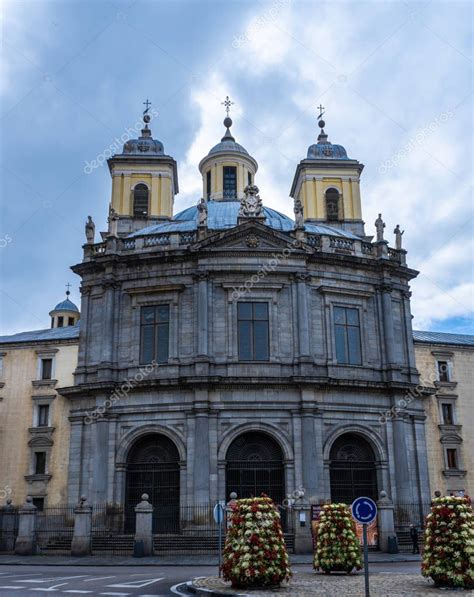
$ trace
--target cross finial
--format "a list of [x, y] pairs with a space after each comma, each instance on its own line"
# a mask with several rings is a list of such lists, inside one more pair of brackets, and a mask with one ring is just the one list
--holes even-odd
[[66, 295], [69, 296], [70, 294], [70, 290], [69, 290], [71, 285], [68, 282], [66, 285], [67, 290], [66, 291]]
[[321, 119], [325, 111], [325, 107], [321, 106], [323, 105], [321, 103], [320, 106], [318, 108], [319, 112], [318, 119], [319, 120]]
[[220, 103], [225, 106], [225, 109], [228, 117], [230, 110], [230, 106], [234, 104], [234, 102], [230, 100], [229, 96], [226, 96], [225, 102]]
[[149, 102], [148, 97], [145, 102], [142, 103], [146, 106], [145, 112], [144, 110], [144, 114], [146, 114], [148, 112], [151, 105], [151, 102]]

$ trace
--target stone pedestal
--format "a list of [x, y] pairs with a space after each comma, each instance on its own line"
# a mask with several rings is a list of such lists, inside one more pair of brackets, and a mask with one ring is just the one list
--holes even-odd
[[[378, 521], [379, 543], [379, 549], [383, 552], [389, 552], [389, 544], [397, 545], [397, 541], [394, 523], [394, 507], [392, 502], [388, 497], [386, 491], [380, 491], [380, 498], [377, 502], [377, 506], [378, 512], [377, 517]], [[396, 547], [398, 553], [398, 546], [397, 548]]]
[[36, 552], [36, 538], [35, 529], [37, 508], [33, 505], [31, 496], [27, 496], [25, 504], [19, 509], [19, 529], [18, 536], [15, 543], [15, 554], [20, 555], [34, 555]]
[[375, 250], [376, 254], [377, 257], [381, 259], [387, 259], [389, 258], [388, 251], [388, 241], [382, 240], [383, 241], [378, 241], [374, 243]]
[[149, 496], [146, 494], [142, 494], [142, 501], [135, 507], [136, 519], [136, 527], [134, 545], [134, 557], [141, 557], [153, 555], [153, 544], [152, 521], [153, 507], [148, 500]]
[[81, 497], [80, 502], [74, 511], [74, 530], [71, 548], [71, 556], [81, 556], [90, 555], [92, 538], [91, 534], [92, 518], [92, 507], [88, 505], [85, 497]]
[[302, 501], [297, 501], [293, 506], [289, 515], [293, 514], [294, 534], [294, 553], [299, 554], [308, 554], [312, 553], [312, 539], [310, 513], [310, 504]]

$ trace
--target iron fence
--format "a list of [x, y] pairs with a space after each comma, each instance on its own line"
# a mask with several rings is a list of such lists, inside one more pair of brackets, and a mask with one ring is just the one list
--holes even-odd
[[74, 511], [75, 507], [70, 505], [57, 505], [57, 506], [45, 508], [38, 511], [36, 515], [35, 532], [36, 545], [41, 551], [48, 552], [53, 552], [59, 554], [69, 554], [74, 530]]
[[11, 553], [14, 551], [15, 543], [18, 533], [18, 508], [10, 506], [5, 508], [0, 508], [0, 553]]

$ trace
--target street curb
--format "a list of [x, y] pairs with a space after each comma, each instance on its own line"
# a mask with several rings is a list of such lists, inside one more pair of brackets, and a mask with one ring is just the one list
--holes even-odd
[[224, 593], [216, 590], [197, 587], [193, 586], [193, 581], [188, 581], [186, 584], [189, 592], [194, 594], [198, 596], [203, 596], [210, 597], [208, 596], [219, 597], [249, 597], [247, 593], [243, 593], [231, 592], [233, 593], [226, 592]]

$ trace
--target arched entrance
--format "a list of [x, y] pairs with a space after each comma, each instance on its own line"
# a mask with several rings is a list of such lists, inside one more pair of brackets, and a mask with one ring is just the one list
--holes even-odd
[[372, 447], [363, 437], [352, 433], [342, 435], [335, 440], [330, 452], [330, 475], [331, 497], [332, 502], [341, 502], [349, 504], [357, 497], [365, 496], [378, 500], [376, 461]]
[[264, 493], [273, 499], [277, 504], [281, 504], [285, 497], [284, 460], [283, 453], [278, 443], [268, 435], [261, 432], [252, 431], [244, 433], [233, 440], [227, 451], [226, 458], [226, 496], [229, 500], [230, 493], [235, 491], [239, 498], [257, 497]]
[[141, 501], [141, 497], [144, 492], [149, 495], [149, 500], [154, 507], [153, 518], [153, 531], [157, 533], [162, 532], [177, 532], [179, 528], [180, 483], [179, 454], [175, 444], [166, 436], [159, 434], [150, 434], [141, 438], [132, 446], [127, 459], [126, 490], [126, 501], [125, 505], [127, 526], [129, 530], [134, 528], [135, 513], [134, 508]]

